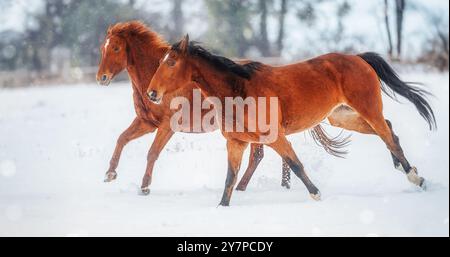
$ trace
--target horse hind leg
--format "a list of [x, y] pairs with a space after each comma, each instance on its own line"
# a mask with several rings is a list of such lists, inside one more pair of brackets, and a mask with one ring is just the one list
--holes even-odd
[[[247, 168], [236, 189], [238, 191], [246, 191], [248, 184], [253, 176], [255, 171], [263, 158], [264, 158], [264, 146], [259, 144], [251, 144], [251, 150], [249, 158], [249, 163]], [[287, 189], [291, 189], [291, 171], [289, 165], [283, 160], [282, 171], [282, 179], [281, 186]]]
[[[332, 126], [342, 128], [350, 131], [354, 131], [362, 134], [373, 135], [378, 135], [369, 123], [358, 113], [348, 106], [342, 105], [335, 110], [328, 118], [329, 121]], [[401, 163], [399, 159], [392, 153], [391, 154], [395, 168], [403, 172], [405, 172]], [[386, 122], [391, 130], [393, 136], [396, 143], [399, 145], [399, 139], [394, 133], [392, 129], [392, 123], [386, 119]]]
[[246, 191], [248, 184], [252, 177], [259, 164], [264, 157], [264, 146], [259, 144], [252, 144], [251, 146], [251, 150], [249, 159], [249, 163], [247, 168], [237, 187], [236, 188], [237, 191]]
[[404, 156], [403, 150], [400, 144], [400, 141], [398, 136], [394, 133], [393, 129], [392, 124], [389, 120], [385, 120], [391, 132], [393, 140], [400, 152], [404, 159], [400, 158], [397, 158], [398, 154], [397, 154], [393, 152], [391, 153], [393, 158], [396, 169], [407, 175], [408, 180], [412, 183], [422, 188], [422, 189], [426, 189], [425, 179], [419, 176], [418, 172], [416, 167], [411, 167], [411, 166]]
[[[406, 173], [406, 171], [400, 160], [391, 152], [391, 153], [395, 168], [400, 171], [404, 173]], [[395, 143], [401, 148], [399, 137], [397, 136], [393, 130], [393, 128], [392, 123], [388, 120], [386, 120], [386, 122], [391, 131], [392, 136]]]
[[282, 179], [281, 186], [287, 189], [291, 189], [291, 170], [288, 163], [284, 160], [283, 159], [282, 170]]
[[[393, 156], [395, 166], [403, 168], [404, 172], [407, 176], [408, 180], [415, 185], [425, 189], [426, 186], [425, 179], [419, 176], [416, 167], [412, 167], [406, 158], [397, 136], [393, 132], [391, 123], [385, 119], [382, 113], [382, 104], [381, 95], [377, 96], [376, 94], [364, 94], [365, 98], [357, 98], [357, 100], [349, 101], [349, 105], [372, 127], [374, 132], [383, 140]], [[364, 99], [364, 102], [359, 100]]]
[[393, 134], [392, 130], [389, 126], [387, 120], [382, 120], [384, 121], [374, 124], [375, 130], [380, 131], [379, 133], [380, 137], [384, 140], [388, 147], [394, 157], [394, 164], [398, 167], [396, 168], [400, 170], [406, 174], [409, 181], [417, 186], [421, 187], [422, 189], [426, 189], [425, 179], [419, 176], [416, 167], [412, 167], [408, 161], [405, 156], [402, 148], [399, 142], [398, 137]]
[[364, 119], [356, 112], [350, 107], [345, 105], [341, 105], [340, 107], [336, 108], [328, 118], [331, 125], [337, 127], [352, 131], [358, 132], [363, 134], [367, 134], [376, 135], [376, 133], [372, 127], [368, 124], [366, 120]]

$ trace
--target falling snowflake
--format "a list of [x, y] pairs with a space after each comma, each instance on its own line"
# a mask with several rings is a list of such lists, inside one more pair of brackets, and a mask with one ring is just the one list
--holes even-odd
[[71, 71], [71, 76], [75, 79], [79, 80], [82, 79], [84, 74], [83, 73], [82, 69], [78, 67], [74, 68]]
[[19, 205], [11, 205], [6, 208], [5, 213], [6, 218], [10, 221], [17, 221], [21, 219], [23, 214], [22, 209]]
[[360, 213], [360, 221], [364, 224], [368, 225], [373, 223], [375, 219], [375, 213], [373, 211], [369, 210], [365, 210]]
[[9, 160], [5, 160], [0, 163], [0, 172], [1, 176], [9, 178], [9, 177], [13, 177], [16, 173], [16, 166], [14, 162]]
[[13, 45], [6, 45], [3, 49], [1, 55], [2, 53], [3, 58], [8, 59], [6, 60], [11, 59], [16, 55], [16, 47]]
[[322, 233], [321, 229], [317, 227], [313, 227], [312, 230], [312, 235], [314, 236], [318, 236], [322, 235]]

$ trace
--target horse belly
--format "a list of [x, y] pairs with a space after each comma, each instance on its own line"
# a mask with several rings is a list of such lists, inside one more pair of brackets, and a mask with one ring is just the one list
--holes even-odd
[[323, 98], [319, 101], [314, 102], [310, 101], [306, 104], [295, 104], [287, 108], [289, 109], [284, 116], [283, 124], [286, 130], [286, 134], [290, 134], [299, 133], [314, 127], [319, 124], [323, 121], [332, 113], [334, 109], [340, 105], [339, 101], [336, 100], [332, 98], [325, 99]]

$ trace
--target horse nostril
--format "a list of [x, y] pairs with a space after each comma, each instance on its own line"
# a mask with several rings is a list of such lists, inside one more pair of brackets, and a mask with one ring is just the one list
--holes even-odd
[[157, 95], [157, 92], [154, 90], [150, 92], [149, 95], [150, 98], [156, 99]]
[[103, 83], [104, 82], [107, 80], [107, 76], [108, 75], [104, 74], [101, 79], [102, 79]]

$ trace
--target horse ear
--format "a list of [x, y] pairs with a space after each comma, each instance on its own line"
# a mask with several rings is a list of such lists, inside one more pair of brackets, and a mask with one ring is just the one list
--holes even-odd
[[180, 49], [182, 53], [187, 53], [190, 41], [189, 43], [189, 35], [187, 34], [182, 40], [180, 44]]

